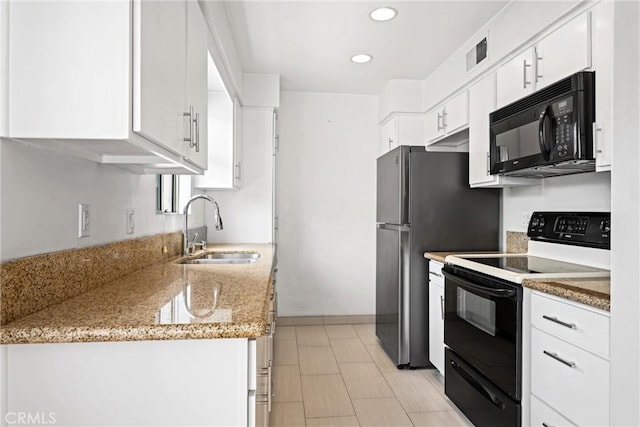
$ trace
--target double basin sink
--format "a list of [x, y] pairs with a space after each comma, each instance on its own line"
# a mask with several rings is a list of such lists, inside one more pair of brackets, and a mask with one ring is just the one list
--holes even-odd
[[199, 256], [191, 258], [185, 258], [178, 261], [179, 264], [248, 264], [257, 262], [261, 254], [254, 252], [226, 252], [224, 253], [205, 253]]

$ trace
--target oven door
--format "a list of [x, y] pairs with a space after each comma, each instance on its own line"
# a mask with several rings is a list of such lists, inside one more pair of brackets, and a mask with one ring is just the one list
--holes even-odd
[[465, 269], [447, 265], [443, 271], [445, 278], [445, 330], [444, 334], [445, 344], [483, 375], [515, 400], [521, 400], [521, 346], [522, 288], [518, 285], [484, 275], [476, 274]]

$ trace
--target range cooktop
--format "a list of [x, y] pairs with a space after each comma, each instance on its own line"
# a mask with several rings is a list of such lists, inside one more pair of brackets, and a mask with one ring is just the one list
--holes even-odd
[[610, 277], [610, 271], [593, 267], [524, 254], [464, 254], [448, 256], [444, 262], [517, 283], [521, 283], [525, 279], [570, 278], [587, 278]]

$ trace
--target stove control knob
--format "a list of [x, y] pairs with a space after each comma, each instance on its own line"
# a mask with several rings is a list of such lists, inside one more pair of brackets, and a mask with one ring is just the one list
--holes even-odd
[[539, 222], [539, 226], [542, 227], [544, 227], [545, 223], [545, 219], [544, 218], [540, 218]]
[[603, 233], [607, 233], [610, 232], [611, 228], [610, 220], [602, 220], [600, 224], [600, 229]]

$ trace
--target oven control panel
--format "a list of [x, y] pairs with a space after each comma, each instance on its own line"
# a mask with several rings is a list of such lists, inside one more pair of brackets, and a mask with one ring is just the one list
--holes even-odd
[[611, 221], [609, 212], [534, 212], [530, 218], [527, 235], [534, 240], [583, 246], [606, 249], [610, 248]]

